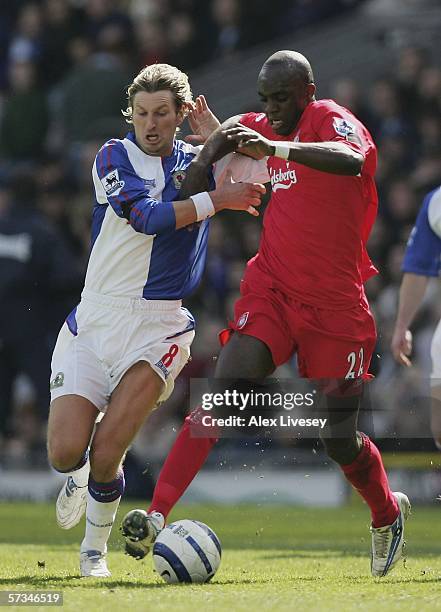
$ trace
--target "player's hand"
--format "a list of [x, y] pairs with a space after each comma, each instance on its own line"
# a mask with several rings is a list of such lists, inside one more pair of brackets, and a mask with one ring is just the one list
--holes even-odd
[[188, 109], [189, 109], [187, 117], [190, 128], [193, 133], [185, 137], [186, 141], [196, 145], [204, 143], [208, 138], [220, 125], [220, 123], [209, 107], [204, 96], [201, 95], [196, 98], [195, 102], [188, 105]]
[[412, 335], [411, 331], [407, 329], [403, 330], [398, 328], [395, 328], [391, 344], [391, 349], [394, 359], [401, 365], [409, 367], [413, 364], [409, 358], [412, 351]]
[[249, 183], [233, 182], [232, 173], [227, 169], [226, 178], [221, 187], [209, 193], [217, 212], [224, 209], [245, 211], [254, 216], [258, 216], [260, 212], [255, 208], [261, 205], [261, 196], [266, 192], [265, 185], [258, 183]]
[[259, 133], [239, 123], [236, 127], [228, 129], [223, 132], [228, 140], [234, 140], [237, 144], [237, 150], [241, 153], [248, 155], [256, 159], [261, 159], [272, 154], [272, 143]]

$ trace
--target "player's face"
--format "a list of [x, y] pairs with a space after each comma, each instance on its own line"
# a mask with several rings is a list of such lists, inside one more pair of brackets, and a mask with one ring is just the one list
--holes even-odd
[[183, 122], [183, 112], [176, 109], [176, 104], [172, 92], [168, 90], [163, 90], [151, 93], [142, 91], [135, 94], [133, 101], [133, 107], [132, 120], [135, 132], [136, 140], [141, 149], [146, 153], [153, 156], [167, 156], [172, 153], [175, 134], [177, 127]]
[[307, 105], [314, 97], [315, 87], [312, 83], [306, 84], [298, 79], [287, 78], [280, 69], [265, 69], [265, 66], [259, 75], [258, 82], [258, 94], [262, 103], [264, 111], [269, 121], [274, 132], [279, 135], [289, 135], [295, 128], [303, 112]]

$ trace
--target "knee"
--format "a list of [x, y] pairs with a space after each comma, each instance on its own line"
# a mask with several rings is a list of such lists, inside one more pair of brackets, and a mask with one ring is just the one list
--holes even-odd
[[47, 446], [48, 459], [53, 468], [61, 472], [68, 472], [72, 470], [77, 466], [84, 455], [85, 449], [75, 444], [64, 441], [52, 440], [49, 439]]
[[352, 463], [359, 454], [361, 447], [361, 441], [357, 435], [350, 438], [322, 438], [321, 440], [325, 448], [328, 457], [340, 465], [346, 465]]
[[120, 464], [123, 458], [120, 452], [113, 448], [111, 444], [107, 443], [105, 444], [99, 443], [92, 445], [90, 454], [91, 474], [96, 482], [109, 482], [115, 479]]

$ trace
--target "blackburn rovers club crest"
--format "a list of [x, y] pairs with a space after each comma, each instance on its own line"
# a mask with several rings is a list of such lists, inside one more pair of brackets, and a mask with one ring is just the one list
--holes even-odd
[[186, 172], [183, 170], [176, 170], [172, 175], [173, 180], [175, 188], [178, 190], [180, 189], [184, 180], [186, 176]]
[[52, 381], [50, 381], [50, 390], [54, 390], [55, 389], [63, 386], [64, 384], [64, 373], [62, 372], [58, 372]]
[[236, 328], [238, 330], [243, 328], [246, 324], [248, 319], [249, 313], [250, 312], [246, 312], [242, 314], [237, 321]]

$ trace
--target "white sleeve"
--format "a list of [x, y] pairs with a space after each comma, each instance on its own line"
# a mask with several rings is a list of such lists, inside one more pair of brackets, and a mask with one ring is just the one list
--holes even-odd
[[433, 195], [429, 203], [428, 208], [428, 221], [431, 228], [436, 235], [441, 238], [441, 187]]
[[216, 186], [220, 186], [225, 179], [227, 170], [231, 170], [234, 182], [255, 182], [264, 183], [269, 182], [270, 179], [267, 167], [267, 158], [256, 160], [244, 155], [234, 152], [225, 156], [214, 164], [213, 170]]

